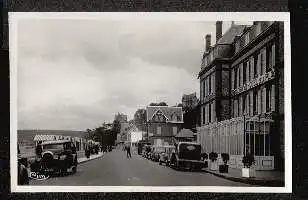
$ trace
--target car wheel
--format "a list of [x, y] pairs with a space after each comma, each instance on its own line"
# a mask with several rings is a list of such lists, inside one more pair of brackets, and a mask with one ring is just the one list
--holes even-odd
[[163, 162], [159, 161], [159, 165], [162, 165], [162, 163]]

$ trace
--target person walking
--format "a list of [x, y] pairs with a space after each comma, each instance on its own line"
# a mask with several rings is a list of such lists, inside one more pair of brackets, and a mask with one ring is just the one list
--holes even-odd
[[127, 154], [127, 158], [131, 158], [131, 152], [130, 145], [127, 145], [126, 148]]

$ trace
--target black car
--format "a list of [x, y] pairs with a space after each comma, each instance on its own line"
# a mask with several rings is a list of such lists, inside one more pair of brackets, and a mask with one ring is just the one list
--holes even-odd
[[31, 172], [40, 171], [45, 171], [45, 173], [62, 173], [66, 172], [70, 169], [74, 174], [77, 170], [77, 163], [78, 165], [76, 148], [75, 146], [71, 141], [67, 140], [59, 140], [57, 141], [48, 141], [44, 142], [41, 144], [42, 148], [42, 151], [41, 158], [39, 159], [30, 166], [31, 168]]
[[171, 167], [173, 167], [177, 169], [185, 169], [201, 171], [200, 170], [205, 167], [204, 160], [201, 159], [201, 145], [197, 143], [189, 142], [180, 142], [176, 144], [175, 152], [173, 154], [172, 152], [170, 163]]

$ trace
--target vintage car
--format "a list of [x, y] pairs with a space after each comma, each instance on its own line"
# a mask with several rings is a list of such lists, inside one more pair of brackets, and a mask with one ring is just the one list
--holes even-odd
[[171, 146], [172, 145], [168, 146], [164, 146], [165, 151], [161, 153], [160, 152], [159, 161], [160, 166], [163, 163], [165, 163], [166, 166], [168, 166], [170, 162], [172, 154], [173, 153], [175, 152], [175, 146]]
[[151, 143], [144, 141], [140, 141], [137, 143], [138, 153], [140, 155], [142, 155], [144, 146], [146, 145], [150, 145]]
[[199, 143], [189, 142], [180, 142], [175, 144], [175, 151], [171, 156], [170, 162], [170, 166], [176, 169], [184, 169], [195, 170], [200, 171], [204, 166], [204, 160], [201, 160], [201, 146]]
[[150, 157], [151, 150], [151, 146], [149, 145], [144, 145], [142, 153], [142, 156], [149, 159]]
[[151, 160], [155, 162], [158, 162], [160, 158], [160, 156], [163, 152], [164, 154], [166, 150], [164, 146], [154, 146], [153, 149], [151, 156]]
[[68, 171], [72, 171], [74, 174], [77, 170], [77, 165], [78, 163], [77, 158], [77, 154], [75, 145], [69, 140], [59, 140], [55, 141], [48, 141], [42, 142], [41, 147], [42, 145], [42, 151], [41, 158], [37, 160], [30, 166], [32, 172], [33, 171], [44, 171], [44, 173], [52, 174], [57, 173], [63, 173]]

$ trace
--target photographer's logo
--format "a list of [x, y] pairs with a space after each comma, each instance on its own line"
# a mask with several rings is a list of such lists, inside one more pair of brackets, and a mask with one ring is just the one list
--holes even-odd
[[37, 172], [30, 172], [30, 178], [37, 180], [45, 180], [49, 178], [50, 177], [47, 173]]

